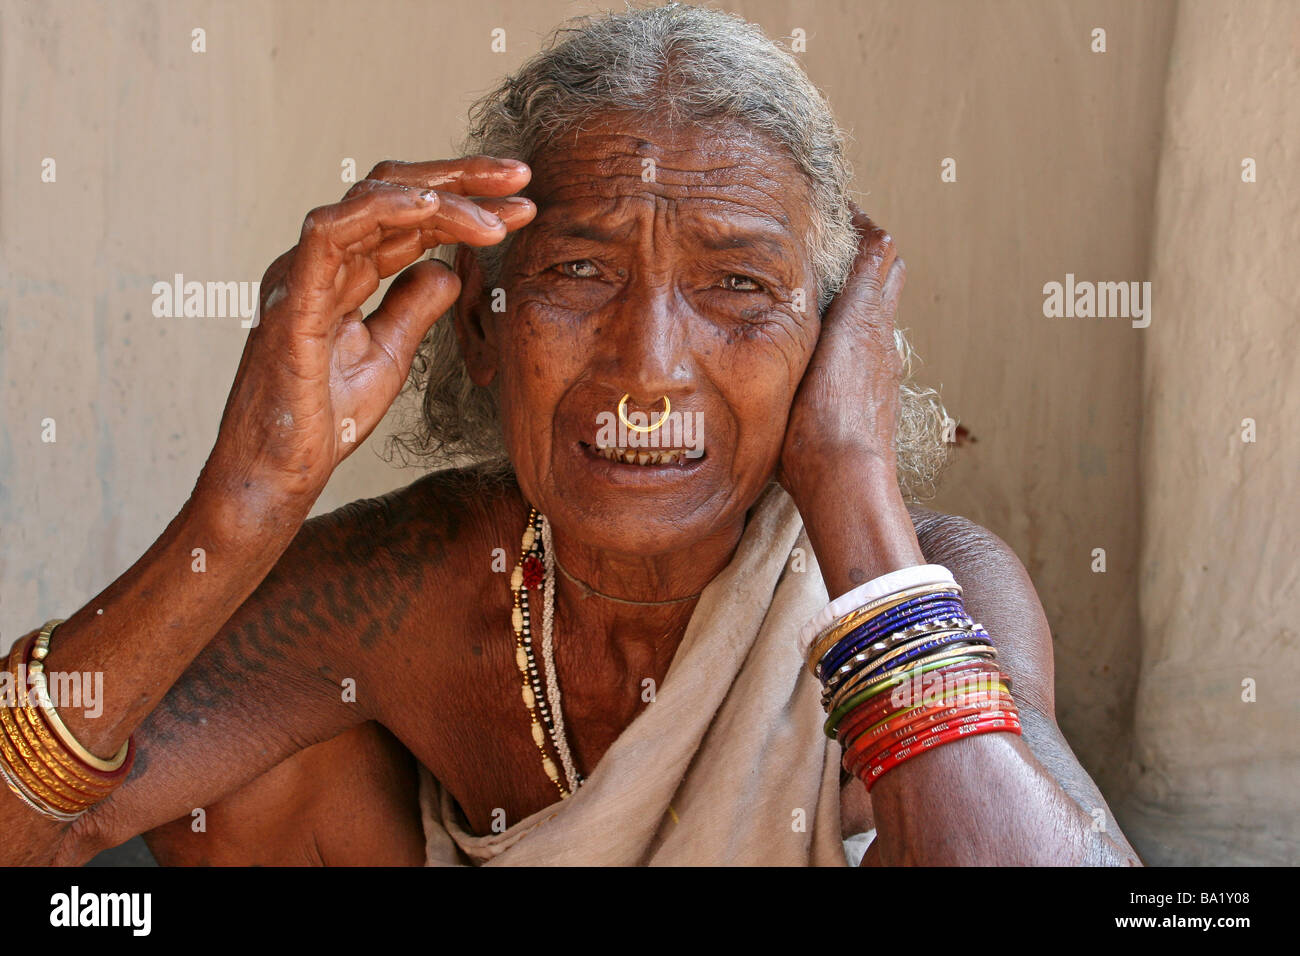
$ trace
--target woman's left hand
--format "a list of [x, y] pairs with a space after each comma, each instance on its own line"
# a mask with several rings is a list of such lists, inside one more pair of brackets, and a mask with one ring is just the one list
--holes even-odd
[[793, 400], [780, 462], [779, 481], [798, 500], [798, 489], [816, 484], [826, 468], [876, 466], [893, 476], [895, 465], [894, 439], [898, 414], [902, 364], [895, 342], [894, 317], [905, 279], [905, 268], [891, 237], [854, 204], [853, 222], [860, 235], [858, 255], [847, 283], [836, 296], [823, 319], [818, 341]]
[[849, 279], [824, 316], [817, 345], [793, 400], [782, 452], [779, 478], [799, 510], [829, 594], [840, 596], [862, 583], [899, 568], [926, 563], [898, 483], [894, 443], [898, 417], [902, 362], [895, 343], [894, 317], [905, 276], [903, 261], [898, 257], [891, 237], [856, 207], [852, 207], [860, 237], [859, 252]]

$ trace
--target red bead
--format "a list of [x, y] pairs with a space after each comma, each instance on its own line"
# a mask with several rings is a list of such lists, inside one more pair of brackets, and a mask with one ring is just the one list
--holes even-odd
[[524, 587], [529, 590], [536, 590], [542, 585], [544, 578], [544, 567], [540, 559], [535, 555], [530, 554], [522, 561], [522, 578]]

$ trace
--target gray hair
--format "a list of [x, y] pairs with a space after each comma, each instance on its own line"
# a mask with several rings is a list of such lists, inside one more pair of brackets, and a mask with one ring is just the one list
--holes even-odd
[[[812, 199], [812, 226], [806, 239], [819, 285], [819, 312], [823, 312], [849, 277], [859, 241], [850, 210], [852, 169], [845, 155], [845, 134], [836, 123], [827, 102], [791, 53], [767, 38], [757, 26], [725, 12], [672, 3], [664, 6], [569, 20], [553, 32], [539, 53], [472, 106], [461, 153], [513, 158], [529, 163], [550, 141], [599, 111], [667, 118], [671, 123], [727, 122], [766, 135], [787, 153], [808, 180]], [[466, 459], [482, 463], [484, 477], [505, 479], [513, 470], [506, 454], [495, 385], [481, 388], [471, 381], [453, 329], [454, 307], [435, 323], [416, 354], [407, 387], [419, 397], [419, 417], [406, 432], [393, 435], [389, 444], [404, 458], [441, 466]], [[948, 418], [935, 391], [912, 383], [913, 353], [901, 329], [894, 334], [905, 369], [895, 443], [900, 489], [911, 499], [930, 496], [948, 455], [942, 432]], [[500, 244], [475, 250], [488, 288], [496, 285], [514, 233]], [[439, 247], [438, 257], [451, 263], [453, 247]]]

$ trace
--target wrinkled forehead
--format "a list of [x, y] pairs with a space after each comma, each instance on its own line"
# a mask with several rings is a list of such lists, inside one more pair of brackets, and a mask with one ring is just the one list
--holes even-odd
[[705, 227], [741, 221], [789, 244], [791, 253], [803, 253], [810, 220], [811, 189], [804, 174], [786, 152], [763, 135], [735, 123], [677, 126], [653, 120], [616, 114], [586, 122], [581, 129], [556, 136], [532, 158], [533, 179], [524, 193], [539, 205], [538, 217], [527, 231], [540, 236], [582, 222], [594, 228], [657, 211], [660, 216]]

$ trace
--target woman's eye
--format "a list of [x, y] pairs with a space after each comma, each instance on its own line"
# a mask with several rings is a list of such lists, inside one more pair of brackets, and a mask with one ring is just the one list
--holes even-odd
[[763, 286], [755, 280], [747, 276], [739, 274], [733, 274], [726, 277], [724, 281], [724, 287], [730, 291], [745, 292], [763, 292]]
[[598, 273], [597, 267], [589, 260], [577, 260], [560, 264], [557, 268], [565, 275], [574, 278], [594, 278]]

